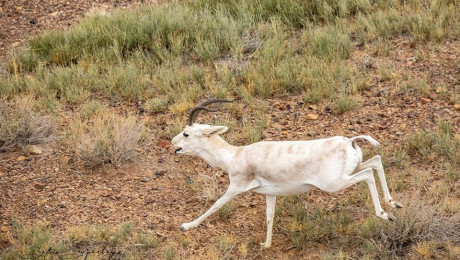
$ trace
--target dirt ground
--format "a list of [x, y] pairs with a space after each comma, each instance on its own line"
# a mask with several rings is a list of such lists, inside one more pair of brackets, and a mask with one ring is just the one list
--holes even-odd
[[[201, 159], [175, 156], [171, 147], [157, 144], [166, 136], [156, 136], [146, 144], [137, 161], [119, 168], [108, 166], [92, 169], [87, 167], [72, 154], [53, 145], [42, 146], [45, 152], [41, 155], [29, 155], [19, 149], [13, 152], [0, 153], [0, 224], [5, 231], [15, 219], [29, 224], [43, 218], [58, 230], [85, 224], [118, 224], [129, 221], [138, 228], [155, 230], [162, 241], [178, 241], [185, 236], [191, 239], [190, 249], [200, 252], [213, 245], [215, 236], [232, 235], [243, 241], [254, 240], [261, 243], [265, 236], [265, 201], [264, 196], [249, 192], [237, 197], [232, 204], [236, 207], [231, 218], [222, 219], [215, 215], [208, 218], [200, 227], [185, 233], [179, 231], [180, 223], [192, 221], [211, 206], [206, 194], [194, 191], [190, 183], [204, 181], [213, 185], [208, 189], [221, 195], [228, 184], [227, 176], [219, 170], [210, 168]], [[369, 133], [385, 147], [402, 144], [407, 136], [419, 129], [434, 129], [439, 118], [451, 121], [457, 136], [460, 132], [460, 114], [448, 97], [442, 95], [441, 86], [458, 93], [460, 68], [460, 42], [456, 40], [449, 41], [431, 53], [423, 62], [415, 62], [416, 49], [412, 48], [409, 39], [401, 38], [394, 42], [398, 56], [392, 60], [381, 56], [371, 58], [371, 70], [386, 66], [410, 72], [413, 77], [433, 79], [429, 81], [430, 91], [424, 95], [413, 95], [401, 89], [401, 85], [380, 80], [376, 77], [370, 79], [371, 88], [362, 92], [360, 98], [360, 108], [338, 116], [330, 111], [328, 102], [312, 106], [304, 104], [301, 96], [269, 100], [270, 124], [263, 137], [268, 140], [296, 140], [317, 138], [338, 135], [351, 136]], [[27, 0], [11, 1], [1, 0], [0, 8], [0, 56], [4, 57], [10, 47], [18, 46], [26, 38], [48, 29], [67, 29], [94, 8], [110, 8], [114, 6], [130, 6], [140, 1], [97, 1]], [[295, 257], [309, 258], [307, 252], [294, 251], [288, 235], [280, 232], [275, 226], [273, 238], [273, 247], [267, 250], [250, 252], [252, 259], [291, 259]], [[414, 166], [407, 172], [406, 176], [422, 171], [428, 171], [437, 175], [440, 165], [428, 164], [412, 159], [409, 163]], [[368, 46], [356, 48], [352, 60], [358, 66], [362, 66], [363, 60], [371, 51]], [[156, 116], [144, 115], [144, 119], [154, 120], [164, 130], [170, 115], [161, 114]], [[323, 192], [313, 191], [307, 201], [312, 204], [323, 202], [327, 199]], [[335, 200], [342, 200], [349, 190], [327, 195]], [[365, 205], [356, 205], [356, 210], [373, 214], [373, 210]], [[318, 115], [318, 119], [307, 119], [309, 113]], [[362, 144], [363, 150], [371, 150], [370, 146]], [[71, 111], [65, 111], [66, 116], [71, 116]], [[396, 200], [401, 194], [393, 194]], [[391, 178], [391, 169], [386, 175]]]

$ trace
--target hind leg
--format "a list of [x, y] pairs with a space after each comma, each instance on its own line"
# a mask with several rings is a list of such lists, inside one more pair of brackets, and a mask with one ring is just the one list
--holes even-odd
[[371, 168], [367, 168], [365, 169], [360, 171], [350, 176], [349, 177], [346, 184], [347, 187], [362, 181], [364, 181], [368, 184], [372, 200], [374, 205], [375, 213], [378, 217], [389, 220], [395, 220], [394, 216], [384, 211], [380, 204], [379, 198], [374, 176]]
[[386, 180], [383, 167], [380, 156], [378, 155], [377, 155], [357, 166], [356, 172], [367, 168], [371, 168], [375, 170], [380, 181], [382, 188], [383, 193], [384, 201], [388, 203], [393, 207], [398, 208], [402, 208], [403, 206], [399, 202], [395, 201], [394, 201], [389, 192], [388, 186]]

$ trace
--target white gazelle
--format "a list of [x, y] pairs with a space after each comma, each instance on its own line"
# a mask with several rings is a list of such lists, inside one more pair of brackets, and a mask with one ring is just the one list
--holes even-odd
[[175, 153], [197, 156], [206, 161], [210, 166], [220, 168], [229, 174], [230, 184], [225, 194], [214, 203], [210, 209], [192, 222], [182, 224], [181, 229], [183, 231], [196, 227], [210, 215], [216, 211], [239, 194], [250, 190], [266, 195], [266, 210], [267, 232], [264, 247], [271, 247], [272, 228], [275, 210], [276, 196], [287, 195], [307, 192], [312, 189], [317, 188], [327, 192], [336, 192], [364, 180], [368, 184], [376, 215], [384, 219], [393, 220], [393, 216], [382, 209], [379, 199], [373, 172], [375, 170], [382, 186], [384, 201], [395, 207], [403, 207], [400, 203], [393, 200], [388, 189], [380, 156], [377, 155], [362, 163], [362, 152], [354, 140], [363, 139], [375, 146], [380, 144], [370, 136], [364, 135], [348, 138], [340, 136], [306, 141], [263, 141], [240, 147], [231, 145], [219, 136], [229, 129], [224, 126], [216, 126], [192, 123], [200, 111], [216, 112], [206, 107], [210, 104], [220, 102], [233, 102], [228, 100], [214, 99], [205, 102], [196, 107], [190, 112], [188, 124], [183, 131], [172, 139], [172, 145], [176, 148]]

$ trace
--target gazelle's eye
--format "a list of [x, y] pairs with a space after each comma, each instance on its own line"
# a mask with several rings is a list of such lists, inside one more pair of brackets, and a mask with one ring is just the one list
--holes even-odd
[[187, 137], [189, 136], [189, 134], [183, 133], [184, 136]]

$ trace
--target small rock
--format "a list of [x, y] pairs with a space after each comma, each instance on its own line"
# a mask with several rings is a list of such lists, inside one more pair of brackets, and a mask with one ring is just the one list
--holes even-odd
[[76, 159], [74, 158], [70, 158], [67, 160], [67, 164], [74, 164], [76, 161]]
[[156, 145], [159, 147], [165, 148], [170, 146], [170, 142], [168, 140], [162, 139], [158, 141]]
[[318, 133], [314, 131], [310, 131], [306, 134], [309, 136], [314, 137], [318, 135]]
[[460, 104], [455, 104], [454, 107], [456, 110], [460, 110]]
[[26, 146], [26, 151], [31, 154], [35, 155], [39, 155], [43, 153], [43, 151], [41, 149], [34, 145], [30, 145]]
[[430, 92], [429, 94], [429, 98], [432, 100], [436, 99], [437, 98], [437, 94], [433, 92]]
[[44, 189], [45, 185], [44, 183], [38, 182], [34, 184], [34, 187], [39, 190], [40, 190]]
[[158, 170], [160, 171], [156, 171], [155, 174], [157, 176], [164, 176], [166, 172], [165, 170]]
[[143, 176], [140, 180], [140, 182], [147, 182], [150, 180], [148, 178], [144, 177]]
[[310, 120], [314, 120], [318, 119], [319, 115], [318, 114], [308, 113], [306, 116], [307, 119]]
[[24, 156], [19, 156], [17, 159], [17, 161], [23, 161], [27, 158]]
[[425, 103], [430, 103], [433, 101], [431, 99], [427, 98], [422, 98], [422, 102]]

